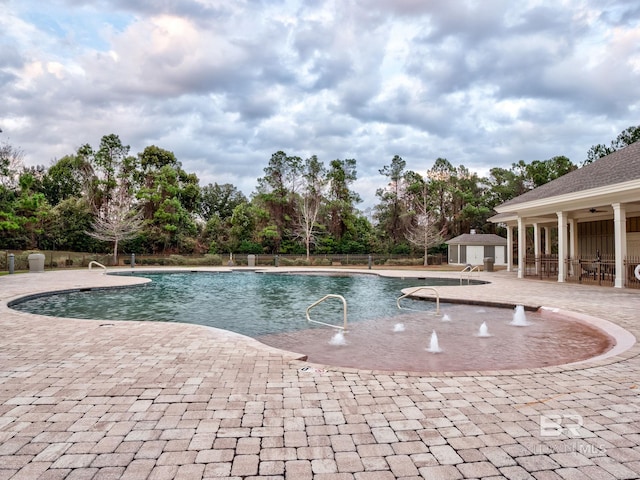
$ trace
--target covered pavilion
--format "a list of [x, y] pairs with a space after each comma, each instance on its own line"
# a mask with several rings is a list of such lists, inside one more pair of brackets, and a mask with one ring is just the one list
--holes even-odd
[[556, 279], [560, 282], [594, 283], [622, 288], [640, 288], [640, 141], [630, 145], [504, 203], [495, 208], [497, 214], [489, 220], [507, 226], [507, 269], [512, 270], [517, 265], [518, 278], [533, 276]]

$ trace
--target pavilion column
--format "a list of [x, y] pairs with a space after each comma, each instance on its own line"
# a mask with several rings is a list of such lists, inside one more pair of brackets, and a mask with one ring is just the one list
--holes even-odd
[[535, 271], [536, 275], [540, 275], [541, 271], [540, 272], [541, 250], [541, 234], [539, 225], [537, 222], [533, 224], [534, 230], [534, 245], [535, 267]]
[[[577, 226], [577, 221], [572, 218], [569, 221], [569, 256], [572, 260], [576, 258], [577, 253], [578, 249]], [[573, 274], [573, 262], [570, 262], [570, 271], [569, 273]]]
[[513, 227], [509, 225], [507, 227], [507, 242], [506, 253], [507, 271], [510, 272], [513, 270]]
[[547, 225], [545, 228], [544, 226], [545, 244], [545, 254], [550, 256], [551, 252], [551, 228]]
[[525, 228], [524, 219], [519, 216], [517, 220], [518, 234], [518, 278], [524, 278], [525, 274], [526, 246], [526, 232]]
[[625, 280], [625, 273], [624, 264], [627, 254], [626, 218], [626, 207], [620, 203], [612, 204], [614, 215], [614, 233], [615, 255], [615, 280], [614, 287], [619, 288], [624, 288]]
[[557, 212], [558, 222], [558, 282], [563, 283], [566, 277], [566, 267], [565, 260], [567, 256], [568, 248], [568, 238], [566, 225], [567, 225], [567, 212]]

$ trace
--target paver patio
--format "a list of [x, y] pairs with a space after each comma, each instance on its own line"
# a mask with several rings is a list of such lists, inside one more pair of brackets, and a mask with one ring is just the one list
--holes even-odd
[[[328, 367], [300, 370], [309, 365], [296, 354], [278, 350], [229, 332], [188, 324], [57, 319], [13, 311], [5, 305], [13, 298], [41, 291], [132, 284], [136, 278], [103, 275], [95, 270], [0, 276], [0, 479], [247, 479], [251, 478], [341, 480], [504, 478], [511, 479], [640, 479], [640, 348], [637, 344], [618, 356], [577, 365], [513, 371], [471, 372], [453, 374], [368, 371]], [[640, 291], [516, 279], [513, 272], [482, 273], [490, 285], [438, 288], [442, 296], [555, 307], [609, 320], [638, 336], [640, 332]], [[425, 272], [394, 272], [403, 276], [425, 276]], [[454, 276], [437, 271], [434, 276]]]

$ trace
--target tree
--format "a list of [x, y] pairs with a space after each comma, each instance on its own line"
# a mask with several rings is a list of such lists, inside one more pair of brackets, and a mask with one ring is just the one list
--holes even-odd
[[360, 196], [355, 192], [351, 190], [351, 186], [357, 180], [356, 159], [335, 159], [330, 162], [329, 170], [327, 173], [328, 187], [327, 194], [327, 215], [326, 222], [328, 230], [335, 240], [340, 242], [347, 233], [351, 235], [355, 235], [355, 204], [361, 202]]
[[0, 237], [5, 248], [22, 249], [30, 249], [39, 247], [40, 240], [45, 230], [50, 207], [44, 195], [38, 190], [39, 184], [37, 176], [39, 169], [24, 169], [18, 179], [18, 190], [13, 192], [9, 195], [1, 195], [9, 201], [0, 206]]
[[102, 209], [91, 224], [91, 230], [86, 232], [88, 235], [99, 240], [113, 242], [113, 262], [116, 266], [118, 262], [118, 248], [119, 242], [132, 238], [142, 229], [143, 223], [142, 211], [132, 207], [132, 197], [127, 187], [121, 184], [117, 189], [113, 190], [109, 208]]
[[207, 246], [209, 253], [229, 252], [234, 250], [231, 243], [233, 243], [230, 232], [232, 227], [231, 221], [235, 208], [239, 206], [248, 204], [246, 197], [234, 186], [230, 184], [209, 184], [201, 188], [201, 201], [199, 214], [206, 222], [200, 237], [200, 242]]
[[141, 204], [150, 250], [155, 251], [194, 249], [197, 245], [191, 240], [198, 232], [193, 216], [200, 208], [200, 190], [197, 176], [184, 171], [181, 164], [172, 152], [155, 146], [148, 146], [138, 155], [133, 176], [134, 185], [138, 187], [136, 195]]
[[[230, 221], [231, 228], [230, 231], [232, 239], [230, 246], [233, 250], [239, 250], [240, 245], [254, 243], [254, 235], [257, 235], [256, 228], [257, 221], [256, 217], [256, 208], [248, 203], [242, 203], [234, 208]], [[250, 253], [259, 253], [257, 252], [247, 252]]]
[[451, 217], [451, 208], [453, 201], [452, 187], [450, 181], [451, 177], [455, 175], [455, 168], [447, 159], [438, 157], [435, 161], [433, 167], [427, 172], [427, 176], [429, 184], [429, 189], [430, 203], [437, 218], [437, 223], [438, 229], [448, 236], [449, 224]]
[[247, 198], [236, 187], [231, 184], [223, 184], [213, 183], [201, 188], [201, 200], [199, 213], [204, 220], [208, 221], [216, 216], [223, 220], [231, 217], [235, 207], [242, 203], [247, 203]]
[[528, 191], [524, 185], [524, 178], [518, 175], [511, 169], [507, 169], [500, 167], [495, 167], [490, 169], [488, 178], [484, 179], [488, 192], [488, 206], [492, 208]]
[[402, 218], [406, 213], [407, 209], [404, 203], [404, 197], [406, 185], [405, 178], [405, 170], [406, 163], [400, 156], [395, 155], [392, 160], [390, 165], [385, 166], [378, 172], [387, 178], [387, 184], [385, 188], [381, 188], [376, 191], [376, 196], [382, 201], [376, 208], [376, 217], [378, 221], [378, 225], [381, 230], [387, 237], [391, 245], [397, 245], [404, 239], [407, 225], [402, 223]]
[[621, 132], [612, 142], [612, 146], [615, 150], [619, 150], [636, 142], [640, 140], [640, 125], [636, 126], [631, 126]]
[[609, 147], [603, 144], [597, 144], [592, 146], [587, 153], [587, 158], [583, 161], [583, 166], [589, 164], [598, 159], [634, 143], [640, 140], [640, 125], [636, 126], [631, 126], [624, 130], [611, 142], [611, 146]]
[[130, 148], [128, 145], [123, 145], [119, 137], [113, 133], [102, 137], [99, 148], [96, 152], [88, 143], [78, 149], [76, 163], [83, 173], [85, 194], [88, 202], [94, 212], [108, 213], [109, 205], [116, 189], [123, 184], [127, 189], [131, 189], [131, 176], [133, 169], [133, 158], [128, 156]]
[[305, 245], [307, 262], [310, 256], [310, 246], [313, 240], [316, 229], [316, 223], [324, 197], [324, 191], [327, 183], [326, 170], [321, 162], [314, 155], [305, 161], [303, 175], [305, 182], [302, 188], [301, 197], [298, 207], [300, 224], [303, 240]]
[[430, 212], [426, 203], [426, 196], [425, 203], [419, 207], [419, 210], [415, 217], [416, 221], [414, 225], [409, 230], [406, 235], [407, 240], [413, 245], [422, 248], [424, 257], [424, 266], [428, 266], [428, 249], [432, 247], [440, 245], [445, 241], [441, 231], [436, 227], [436, 218], [434, 214]]
[[556, 156], [544, 161], [535, 160], [528, 164], [521, 160], [514, 168], [521, 168], [524, 178], [524, 182], [528, 189], [532, 189], [536, 188], [570, 172], [578, 168], [566, 156]]
[[42, 241], [44, 248], [53, 250], [57, 249], [81, 252], [90, 252], [104, 249], [103, 244], [87, 234], [95, 218], [91, 209], [84, 198], [72, 196], [61, 201], [51, 209]]
[[451, 216], [448, 229], [451, 236], [455, 236], [467, 232], [472, 228], [480, 229], [485, 224], [487, 219], [490, 215], [491, 210], [485, 205], [486, 201], [485, 189], [477, 174], [470, 172], [465, 166], [461, 165], [455, 169], [454, 174], [450, 179], [452, 196], [453, 201], [452, 206]]
[[69, 155], [62, 158], [49, 167], [42, 179], [42, 190], [49, 203], [53, 206], [55, 206], [62, 201], [74, 197], [81, 197], [83, 192], [84, 173], [87, 167], [83, 165], [81, 157], [74, 155]]
[[0, 186], [9, 189], [15, 188], [17, 185], [18, 174], [23, 163], [24, 152], [19, 148], [13, 146], [4, 140], [0, 145]]
[[[268, 236], [272, 241], [276, 241], [275, 249], [278, 253], [283, 246], [281, 242], [291, 239], [292, 223], [296, 213], [296, 195], [303, 178], [303, 163], [300, 157], [287, 155], [284, 151], [278, 151], [272, 155], [268, 166], [263, 169], [265, 175], [258, 179], [258, 189], [253, 199], [269, 213], [269, 226], [275, 227], [277, 234]], [[267, 225], [261, 225], [262, 229]]]

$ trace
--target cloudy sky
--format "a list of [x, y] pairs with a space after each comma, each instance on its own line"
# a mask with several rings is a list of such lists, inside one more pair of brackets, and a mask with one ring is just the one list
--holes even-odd
[[86, 143], [97, 146], [103, 134], [116, 133], [135, 155], [151, 144], [173, 151], [188, 172], [196, 172], [202, 183], [231, 183], [250, 196], [272, 153], [279, 150], [305, 158], [314, 154], [327, 163], [334, 158], [356, 158], [359, 179], [354, 188], [371, 204], [375, 190], [385, 183], [378, 170], [400, 154], [410, 169], [425, 174], [438, 156], [485, 176], [491, 167], [564, 155], [580, 165], [592, 144], [608, 143], [627, 127], [640, 124], [640, 3], [636, 0], [336, 0], [332, 1], [224, 0], [0, 0], [0, 139], [24, 150], [27, 165], [48, 165]]

